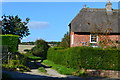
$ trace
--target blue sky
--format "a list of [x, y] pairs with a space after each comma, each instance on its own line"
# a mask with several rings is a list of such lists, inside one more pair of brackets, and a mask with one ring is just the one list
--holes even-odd
[[[43, 39], [47, 41], [61, 41], [64, 35], [69, 29], [68, 25], [71, 21], [77, 14], [83, 6], [85, 4], [90, 8], [105, 8], [105, 6], [106, 2], [3, 2], [2, 5], [2, 13], [0, 16], [4, 15], [2, 14], [10, 15], [17, 15], [24, 20], [27, 17], [31, 18], [30, 19], [30, 21], [28, 25], [31, 33], [28, 37], [23, 38], [22, 42], [31, 41], [35, 41], [37, 39]], [[117, 9], [118, 8], [118, 4], [117, 2], [113, 2], [113, 9]]]

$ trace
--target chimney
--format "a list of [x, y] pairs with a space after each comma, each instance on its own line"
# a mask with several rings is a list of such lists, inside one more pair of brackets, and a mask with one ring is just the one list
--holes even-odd
[[113, 14], [112, 9], [112, 4], [109, 0], [108, 3], [106, 5], [106, 11], [108, 15], [112, 15]]
[[86, 5], [84, 5], [84, 8], [86, 8]]

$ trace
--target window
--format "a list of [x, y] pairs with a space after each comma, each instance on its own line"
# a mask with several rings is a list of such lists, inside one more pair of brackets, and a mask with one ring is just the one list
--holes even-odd
[[90, 37], [90, 43], [97, 43], [98, 39], [98, 36], [95, 34], [91, 34]]

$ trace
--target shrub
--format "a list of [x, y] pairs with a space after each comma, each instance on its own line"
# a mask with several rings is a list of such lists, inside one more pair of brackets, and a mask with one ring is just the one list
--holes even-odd
[[5, 69], [11, 70], [14, 71], [18, 71], [23, 72], [30, 71], [30, 69], [26, 66], [22, 65], [18, 64], [20, 65], [16, 64], [18, 65], [6, 64], [2, 64], [2, 68]]
[[74, 48], [62, 49], [61, 50], [54, 48], [50, 48], [48, 51], [48, 57], [47, 55], [48, 60], [52, 61], [57, 64], [63, 65], [67, 67], [73, 68], [78, 70], [82, 68], [87, 69], [98, 69], [113, 70], [120, 70], [120, 64], [118, 64], [119, 59], [118, 61], [119, 57], [120, 59], [120, 50], [116, 49], [103, 49], [99, 48], [83, 47], [72, 47]]
[[16, 69], [21, 72], [25, 72], [30, 71], [30, 68], [26, 67], [28, 66], [20, 65], [16, 65]]
[[10, 64], [9, 62], [10, 65], [15, 65], [20, 64], [20, 60], [10, 60]]
[[0, 36], [2, 39], [2, 43], [0, 45], [8, 46], [7, 47], [9, 52], [17, 52], [18, 48], [18, 37], [20, 36], [14, 35], [0, 35]]
[[34, 43], [36, 43], [36, 46], [31, 49], [32, 54], [36, 56], [43, 58], [41, 59], [46, 59], [47, 51], [49, 47], [46, 41], [42, 40], [41, 38], [40, 40], [38, 40]]
[[[29, 60], [28, 57], [27, 57], [24, 55], [17, 52], [17, 53], [14, 54], [15, 58], [12, 58], [17, 61], [18, 60], [19, 60], [19, 64], [26, 65], [27, 64]], [[16, 55], [16, 56], [15, 57], [15, 55]]]

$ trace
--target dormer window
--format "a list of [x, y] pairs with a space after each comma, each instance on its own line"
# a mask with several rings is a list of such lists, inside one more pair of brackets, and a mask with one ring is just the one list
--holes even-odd
[[98, 41], [98, 35], [96, 34], [91, 34], [90, 37], [90, 43], [97, 43]]

